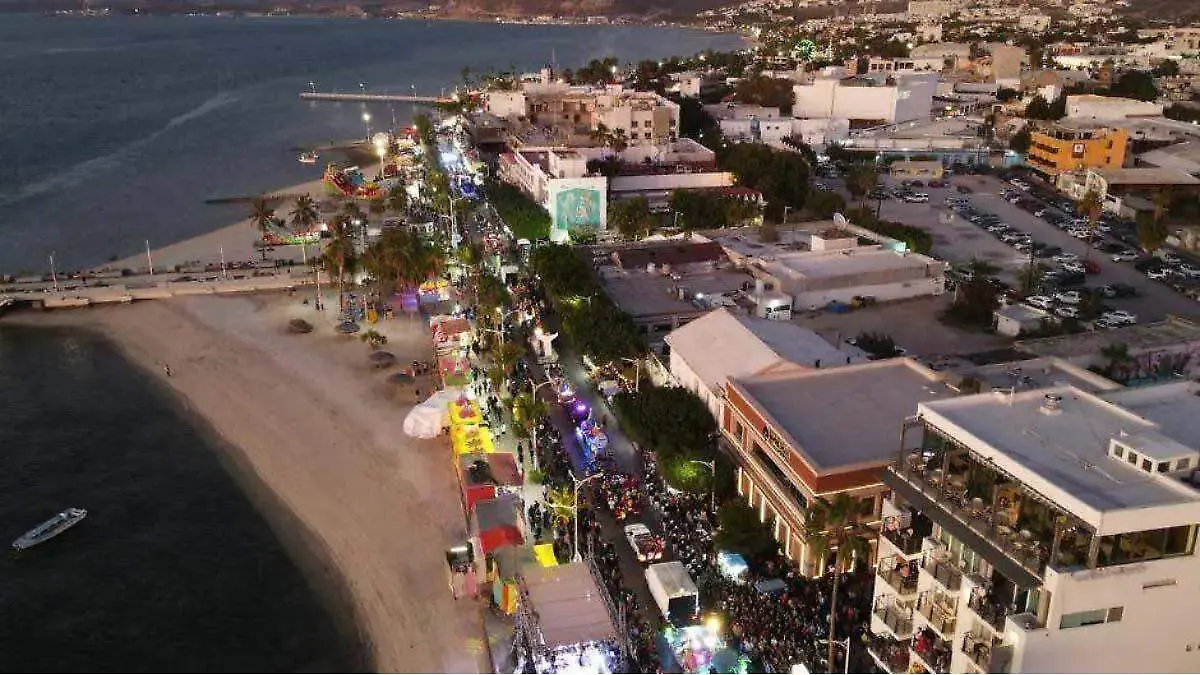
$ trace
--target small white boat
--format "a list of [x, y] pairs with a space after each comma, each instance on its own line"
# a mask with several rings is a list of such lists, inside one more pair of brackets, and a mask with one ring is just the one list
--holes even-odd
[[65, 510], [30, 530], [13, 542], [13, 549], [24, 550], [45, 542], [57, 536], [78, 523], [86, 517], [87, 513], [85, 509], [71, 507]]
[[299, 154], [298, 161], [303, 164], [315, 164], [318, 160], [319, 156], [316, 151], [309, 151]]

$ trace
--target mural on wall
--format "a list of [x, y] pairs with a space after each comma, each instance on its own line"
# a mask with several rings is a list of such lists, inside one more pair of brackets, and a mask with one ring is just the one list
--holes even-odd
[[564, 234], [573, 230], [593, 230], [601, 228], [603, 224], [604, 196], [601, 191], [593, 188], [576, 187], [562, 190], [555, 195], [555, 219], [552, 228]]

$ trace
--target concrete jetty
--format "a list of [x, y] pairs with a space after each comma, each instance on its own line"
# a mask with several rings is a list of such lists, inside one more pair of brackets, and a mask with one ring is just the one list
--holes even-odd
[[391, 102], [431, 104], [442, 103], [450, 103], [452, 99], [447, 97], [412, 95], [352, 93], [317, 92], [300, 92], [300, 98], [304, 100], [358, 102]]
[[[215, 277], [195, 278], [187, 281], [171, 280], [164, 274], [158, 279], [148, 279], [101, 286], [75, 286], [71, 288], [30, 288], [18, 291], [9, 290], [0, 294], [0, 311], [22, 307], [49, 309], [78, 308], [99, 305], [171, 298], [179, 296], [233, 294], [282, 291], [316, 284], [312, 273], [297, 268], [295, 275], [289, 271], [266, 274], [240, 275], [236, 278]], [[176, 280], [180, 275], [169, 275]]]

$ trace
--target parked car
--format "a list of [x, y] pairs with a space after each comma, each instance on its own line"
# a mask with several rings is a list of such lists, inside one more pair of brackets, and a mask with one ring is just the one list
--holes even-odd
[[1053, 310], [1053, 313], [1064, 318], [1079, 319], [1081, 315], [1079, 309], [1073, 306], [1059, 306]]
[[1136, 314], [1123, 310], [1114, 310], [1103, 313], [1100, 318], [1110, 325], [1116, 326], [1119, 325], [1132, 325], [1138, 323], [1138, 318]]
[[1079, 291], [1073, 290], [1069, 290], [1067, 291], [1061, 291], [1055, 294], [1054, 299], [1058, 302], [1071, 305], [1079, 305], [1083, 300], [1083, 296]]
[[1034, 295], [1026, 298], [1024, 302], [1028, 305], [1043, 310], [1051, 310], [1054, 306], [1054, 302], [1052, 298], [1040, 295]]
[[1119, 262], [1134, 261], [1140, 257], [1136, 251], [1127, 249], [1114, 253], [1111, 257], [1112, 262]]
[[1183, 276], [1189, 278], [1200, 278], [1200, 268], [1189, 264], [1184, 263], [1177, 266], [1176, 271]]
[[1077, 263], [1080, 258], [1076, 255], [1068, 252], [1064, 252], [1055, 255], [1051, 258], [1054, 262], [1062, 264], [1067, 263]]
[[1151, 268], [1146, 270], [1146, 274], [1149, 279], [1159, 281], [1164, 281], [1168, 279], [1170, 275], [1170, 271], [1168, 269], [1161, 267]]

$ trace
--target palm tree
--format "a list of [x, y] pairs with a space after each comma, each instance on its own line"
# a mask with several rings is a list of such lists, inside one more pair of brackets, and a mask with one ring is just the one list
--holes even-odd
[[860, 164], [852, 168], [846, 180], [846, 185], [852, 196], [860, 202], [860, 206], [865, 209], [866, 205], [866, 196], [875, 188], [877, 181], [877, 175], [875, 166], [870, 164]]
[[526, 352], [523, 344], [516, 342], [505, 342], [499, 346], [495, 354], [495, 362], [506, 376], [512, 372], [516, 365], [525, 354]]
[[529, 394], [520, 394], [513, 403], [513, 417], [518, 437], [523, 438], [528, 438], [532, 436], [534, 427], [538, 421], [548, 413], [548, 406], [544, 401]]
[[1096, 233], [1097, 223], [1100, 215], [1101, 205], [1101, 198], [1098, 192], [1094, 189], [1089, 189], [1077, 202], [1078, 211], [1087, 218], [1089, 231], [1088, 248], [1085, 260], [1090, 259]]
[[252, 202], [252, 212], [250, 215], [251, 225], [259, 232], [260, 236], [262, 259], [266, 261], [266, 245], [267, 237], [274, 219], [274, 209], [270, 206], [270, 202], [262, 197], [257, 197]]
[[290, 215], [293, 234], [300, 238], [303, 264], [307, 265], [306, 242], [307, 236], [312, 230], [314, 225], [318, 222], [320, 215], [316, 202], [308, 195], [302, 195], [296, 198], [295, 203]]
[[403, 186], [399, 184], [390, 189], [385, 200], [386, 208], [390, 211], [396, 214], [401, 214], [407, 208], [408, 200], [408, 196]]
[[806, 524], [806, 540], [823, 563], [831, 552], [835, 555], [832, 571], [832, 586], [829, 615], [828, 652], [827, 672], [834, 673], [838, 589], [841, 575], [857, 558], [864, 557], [869, 553], [869, 544], [860, 521], [859, 503], [843, 491], [830, 500], [821, 498], [810, 507]]
[[352, 232], [348, 221], [345, 216], [339, 216], [330, 222], [329, 227], [330, 241], [326, 248], [324, 255], [329, 266], [336, 271], [336, 279], [340, 295], [349, 262], [354, 258], [354, 248]]

